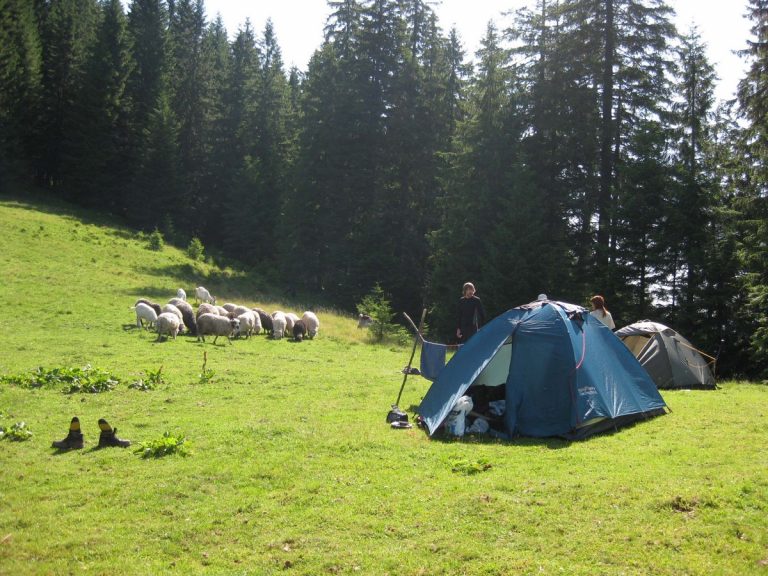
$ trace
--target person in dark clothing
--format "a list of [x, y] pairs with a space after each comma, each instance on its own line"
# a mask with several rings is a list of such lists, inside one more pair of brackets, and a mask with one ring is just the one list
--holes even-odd
[[468, 341], [470, 337], [474, 335], [485, 322], [485, 312], [481, 301], [479, 297], [475, 296], [475, 288], [472, 283], [466, 282], [463, 287], [463, 297], [459, 299], [458, 312], [458, 320], [456, 333], [459, 343], [464, 343]]

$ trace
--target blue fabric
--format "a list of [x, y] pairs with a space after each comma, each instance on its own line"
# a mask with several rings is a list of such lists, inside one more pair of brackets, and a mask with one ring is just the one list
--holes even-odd
[[448, 345], [430, 342], [423, 340], [421, 349], [420, 370], [422, 376], [430, 380], [434, 381], [445, 366]]
[[418, 410], [433, 435], [459, 397], [463, 395], [504, 344], [508, 342], [513, 346], [506, 384], [506, 401], [505, 425], [507, 434], [539, 437], [573, 435], [596, 421], [620, 419], [622, 423], [666, 407], [655, 385], [631, 352], [608, 328], [581, 308], [563, 302], [535, 303], [510, 310], [488, 323], [454, 355], [427, 392]]

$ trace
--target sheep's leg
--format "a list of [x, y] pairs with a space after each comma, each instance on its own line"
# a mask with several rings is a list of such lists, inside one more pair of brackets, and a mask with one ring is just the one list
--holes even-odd
[[219, 335], [216, 335], [214, 339], [213, 343], [215, 346], [218, 336]]

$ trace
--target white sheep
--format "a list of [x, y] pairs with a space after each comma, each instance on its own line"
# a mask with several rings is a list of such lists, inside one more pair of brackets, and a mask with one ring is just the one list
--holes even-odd
[[221, 306], [229, 312], [232, 312], [238, 305], [233, 303], [226, 303]]
[[138, 328], [142, 328], [145, 320], [147, 323], [147, 329], [153, 326], [157, 320], [158, 316], [155, 310], [149, 305], [143, 302], [139, 302], [131, 309], [134, 309], [136, 314], [136, 323]]
[[176, 294], [176, 298], [177, 298], [181, 300], [186, 301], [187, 299], [186, 293], [183, 288], [178, 288]]
[[285, 313], [286, 321], [286, 335], [289, 335], [293, 333], [293, 327], [298, 320], [299, 322], [299, 317], [295, 313], [289, 312]]
[[[164, 313], [171, 313], [177, 316], [180, 322], [183, 323], [183, 315], [181, 311], [178, 307], [173, 304], [168, 303], [163, 306], [161, 310], [161, 314]], [[159, 319], [159, 314], [158, 317]]]
[[226, 308], [217, 305], [216, 307], [218, 312], [218, 315], [228, 317], [234, 317]]
[[203, 314], [208, 313], [216, 315], [220, 315], [217, 306], [211, 304], [205, 303], [201, 303], [198, 308], [196, 315], [197, 319]]
[[157, 319], [157, 331], [158, 335], [157, 340], [160, 341], [164, 334], [167, 340], [167, 335], [171, 335], [174, 340], [175, 340], [182, 324], [180, 319], [174, 312], [162, 312]]
[[307, 330], [307, 336], [312, 340], [319, 330], [320, 324], [318, 317], [314, 313], [310, 311], [305, 311], [301, 319], [306, 326]]
[[234, 317], [237, 317], [247, 312], [251, 312], [254, 311], [250, 308], [243, 306], [239, 305], [235, 305], [231, 310], [229, 310], [230, 314]]
[[[239, 328], [237, 332], [238, 336], [244, 334], [246, 339], [250, 338], [255, 329], [257, 321], [257, 314], [250, 310], [249, 310], [237, 316], [239, 323]], [[259, 323], [259, 330], [260, 328], [260, 321]]]
[[219, 336], [226, 336], [229, 340], [231, 345], [231, 337], [233, 333], [239, 331], [239, 320], [236, 318], [232, 319], [208, 313], [205, 313], [197, 318], [198, 336], [198, 341], [205, 341], [205, 335], [214, 335], [214, 345]]
[[285, 333], [286, 327], [287, 322], [284, 313], [280, 311], [276, 311], [272, 314], [273, 334], [273, 339], [281, 339]]
[[201, 286], [200, 286], [195, 289], [195, 294], [197, 302], [204, 302], [211, 303], [215, 305], [216, 301], [215, 297], [213, 297], [207, 289]]
[[141, 303], [143, 303], [151, 307], [155, 312], [158, 316], [162, 311], [161, 306], [158, 304], [151, 301], [147, 299], [141, 298], [142, 299], [138, 299], [134, 305], [134, 307]]

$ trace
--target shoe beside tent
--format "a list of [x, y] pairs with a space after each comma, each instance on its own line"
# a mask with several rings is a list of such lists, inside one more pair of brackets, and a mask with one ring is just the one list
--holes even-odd
[[661, 323], [644, 320], [629, 325], [614, 332], [637, 358], [660, 389], [687, 388], [715, 388], [716, 384], [710, 365], [714, 365], [715, 359], [694, 348], [688, 340], [671, 328]]
[[426, 394], [418, 410], [432, 436], [460, 397], [474, 386], [502, 386], [505, 399], [504, 427], [506, 434], [539, 437], [558, 436], [580, 438], [641, 419], [665, 413], [666, 406], [655, 385], [638, 361], [611, 331], [582, 307], [556, 301], [538, 301], [508, 311], [488, 323], [463, 346], [444, 367]]

